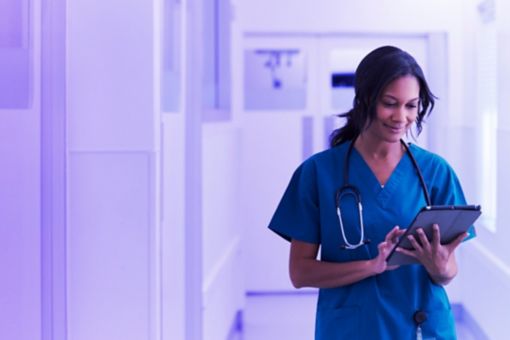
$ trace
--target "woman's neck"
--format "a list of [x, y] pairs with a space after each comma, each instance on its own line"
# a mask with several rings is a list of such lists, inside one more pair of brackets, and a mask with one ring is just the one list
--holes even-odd
[[365, 135], [361, 135], [357, 138], [354, 146], [369, 167], [379, 183], [383, 187], [387, 182], [403, 156], [405, 152], [405, 147], [401, 144], [399, 140], [395, 142], [384, 142], [378, 139]]
[[393, 159], [395, 158], [400, 159], [405, 151], [400, 141], [396, 142], [383, 142], [379, 139], [374, 138], [366, 134], [362, 134], [357, 137], [354, 147], [359, 152], [366, 158], [373, 160], [378, 160]]

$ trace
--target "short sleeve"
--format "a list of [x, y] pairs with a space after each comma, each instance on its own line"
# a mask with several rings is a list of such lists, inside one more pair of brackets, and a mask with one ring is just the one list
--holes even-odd
[[310, 243], [320, 244], [319, 207], [316, 172], [315, 165], [311, 160], [308, 160], [296, 169], [270, 222], [269, 229], [273, 231], [287, 240], [294, 239]]
[[[437, 173], [432, 189], [432, 203], [435, 205], [467, 205], [466, 201], [459, 179], [454, 171], [446, 161], [442, 160]], [[471, 226], [468, 230], [468, 235], [465, 240], [471, 239], [476, 236], [476, 232], [474, 226]]]

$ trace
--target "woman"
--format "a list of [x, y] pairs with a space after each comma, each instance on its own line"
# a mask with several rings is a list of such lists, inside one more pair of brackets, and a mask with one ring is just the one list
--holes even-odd
[[[414, 123], [419, 135], [425, 115], [429, 114], [434, 105], [434, 99], [420, 67], [411, 55], [395, 47], [383, 46], [369, 53], [361, 62], [356, 70], [354, 107], [342, 116], [348, 119], [345, 126], [332, 133], [331, 148], [309, 158], [296, 170], [284, 195], [268, 227], [290, 241], [290, 278], [295, 287], [320, 287], [317, 309], [315, 338], [327, 340], [338, 339], [455, 339], [454, 321], [447, 296], [443, 287], [455, 277], [457, 270], [454, 250], [469, 234], [463, 234], [447, 245], [440, 245], [437, 225], [433, 237], [429, 241], [422, 231], [417, 238], [409, 238], [415, 250], [397, 249], [402, 253], [416, 258], [420, 264], [391, 267], [387, 265], [386, 258], [398, 239], [405, 231], [398, 226], [407, 227], [420, 209], [426, 205], [463, 205], [465, 200], [460, 184], [454, 172], [444, 159], [415, 145], [408, 145], [401, 140]], [[320, 260], [316, 258], [320, 247], [321, 251]], [[358, 198], [362, 205], [362, 211], [358, 205]]]

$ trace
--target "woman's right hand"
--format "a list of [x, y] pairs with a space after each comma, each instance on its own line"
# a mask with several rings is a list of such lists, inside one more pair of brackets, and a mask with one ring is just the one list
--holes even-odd
[[400, 237], [405, 231], [396, 226], [386, 235], [385, 240], [378, 245], [379, 252], [376, 258], [365, 260], [359, 260], [343, 262], [330, 262], [317, 259], [320, 245], [306, 242], [295, 239], [291, 240], [289, 270], [292, 284], [297, 288], [305, 287], [328, 288], [335, 288], [352, 284], [372, 276], [398, 267], [387, 265], [386, 259]]
[[376, 258], [372, 259], [372, 265], [373, 263], [375, 273], [379, 274], [387, 270], [392, 270], [397, 268], [400, 266], [388, 266], [386, 260], [387, 257], [398, 241], [399, 237], [405, 233], [405, 229], [400, 229], [399, 226], [396, 226], [386, 235], [385, 240], [378, 245], [378, 254]]

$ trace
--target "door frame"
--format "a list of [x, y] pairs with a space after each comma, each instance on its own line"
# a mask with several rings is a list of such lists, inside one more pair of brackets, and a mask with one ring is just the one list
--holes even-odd
[[42, 340], [67, 339], [66, 297], [67, 293], [66, 282], [66, 256], [67, 160], [66, 114], [66, 0], [50, 0], [42, 6], [42, 1], [34, 0], [40, 5], [33, 9], [41, 13], [41, 29], [40, 33], [41, 47], [41, 200], [41, 250]]

